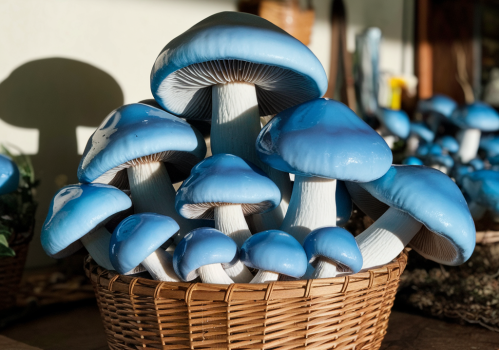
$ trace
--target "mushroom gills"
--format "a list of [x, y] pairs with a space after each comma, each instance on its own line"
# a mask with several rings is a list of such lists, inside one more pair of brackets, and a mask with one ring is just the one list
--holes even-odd
[[163, 281], [168, 282], [178, 282], [180, 281], [174, 270], [172, 261], [173, 259], [171, 255], [165, 251], [159, 248], [147, 257], [142, 263], [144, 267], [151, 275], [155, 280]]

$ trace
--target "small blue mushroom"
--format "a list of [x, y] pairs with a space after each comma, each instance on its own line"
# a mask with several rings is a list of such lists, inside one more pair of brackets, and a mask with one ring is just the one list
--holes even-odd
[[472, 215], [475, 220], [481, 219], [487, 211], [490, 211], [494, 220], [499, 221], [499, 172], [492, 170], [480, 170], [469, 173], [463, 176], [462, 181], [462, 188], [465, 193], [471, 199], [468, 203], [469, 208]]
[[422, 160], [418, 158], [413, 156], [410, 156], [406, 158], [402, 161], [402, 164], [407, 165], [423, 165], [423, 161]]
[[394, 143], [399, 139], [405, 139], [409, 136], [411, 128], [410, 121], [407, 113], [402, 110], [397, 110], [386, 108], [379, 108], [377, 112], [377, 116], [380, 121], [382, 125], [380, 132], [381, 135], [390, 148], [393, 148]]
[[449, 135], [445, 135], [438, 139], [437, 139], [436, 143], [441, 146], [444, 151], [453, 154], [459, 151], [459, 144], [455, 138]]
[[423, 144], [428, 143], [432, 143], [434, 139], [435, 135], [423, 122], [410, 122], [410, 135], [406, 143], [406, 155], [414, 155], [420, 145], [422, 139]]
[[191, 281], [199, 276], [204, 283], [223, 284], [231, 284], [235, 282], [226, 274], [224, 269], [229, 267], [239, 260], [238, 248], [236, 244], [232, 239], [216, 229], [208, 228], [198, 228], [188, 233], [175, 249], [173, 260], [174, 269], [178, 276], [184, 281]]
[[162, 215], [151, 213], [142, 213], [132, 215], [123, 220], [115, 229], [110, 240], [109, 251], [110, 261], [118, 273], [125, 273], [134, 267], [140, 264], [148, 271], [155, 280], [171, 282], [178, 282], [179, 280], [173, 268], [172, 261], [172, 257], [160, 247], [176, 233], [178, 232], [179, 228], [178, 224], [172, 219]]
[[313, 230], [307, 237], [303, 245], [305, 251], [307, 255], [308, 262], [314, 266], [315, 270], [311, 278], [327, 278], [336, 277], [339, 273], [344, 274], [353, 274], [360, 271], [363, 264], [363, 260], [361, 252], [353, 235], [349, 232], [342, 228], [336, 227], [327, 227]]
[[0, 195], [8, 194], [17, 190], [19, 183], [20, 179], [20, 175], [19, 170], [16, 164], [8, 157], [4, 155], [0, 154]]
[[256, 276], [252, 279], [250, 283], [264, 283], [278, 280], [279, 274], [295, 278], [299, 278], [305, 274], [307, 267], [307, 258], [304, 249], [297, 240], [287, 233], [277, 230], [268, 230], [254, 235], [245, 242], [241, 248], [240, 259], [245, 265], [259, 270]]
[[437, 94], [429, 98], [424, 100], [420, 100], [417, 105], [417, 111], [428, 116], [427, 120], [433, 133], [437, 133], [439, 126], [443, 120], [449, 119], [456, 108], [457, 104], [454, 100], [447, 96], [442, 94]]

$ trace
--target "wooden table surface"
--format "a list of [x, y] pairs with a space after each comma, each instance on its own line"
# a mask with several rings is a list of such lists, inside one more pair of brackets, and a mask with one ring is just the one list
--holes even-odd
[[[108, 350], [99, 313], [94, 301], [87, 301], [75, 304], [65, 305], [52, 308], [49, 315], [46, 311], [33, 315], [28, 319], [0, 330], [0, 334], [7, 337], [26, 344], [46, 350]], [[433, 349], [442, 350], [499, 350], [499, 334], [474, 325], [465, 326], [405, 313], [394, 311], [391, 316], [388, 331], [381, 349], [386, 350], [410, 350], [414, 349], [423, 350]]]

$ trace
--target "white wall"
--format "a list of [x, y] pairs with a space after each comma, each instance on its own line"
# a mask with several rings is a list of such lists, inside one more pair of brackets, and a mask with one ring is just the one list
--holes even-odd
[[[42, 179], [39, 198], [41, 203], [38, 218], [37, 234], [47, 211], [50, 198], [61, 183], [76, 181], [76, 169], [78, 158], [90, 134], [116, 103], [128, 103], [151, 97], [149, 86], [149, 73], [156, 56], [166, 43], [202, 19], [216, 12], [235, 10], [236, 0], [24, 0], [1, 0], [0, 5], [0, 104], [5, 93], [12, 99], [13, 89], [22, 89], [11, 80], [15, 72], [23, 76], [22, 84], [29, 84], [33, 73], [33, 82], [38, 81], [38, 75], [49, 74], [47, 69], [54, 69], [55, 74], [74, 74], [78, 77], [68, 83], [75, 87], [82, 85], [87, 75], [107, 75], [108, 85], [92, 87], [92, 82], [85, 82], [93, 91], [82, 90], [71, 95], [55, 82], [50, 96], [37, 98], [14, 95], [19, 101], [8, 108], [0, 109], [0, 143], [10, 143], [33, 155], [38, 164], [45, 164], [38, 153], [54, 147], [45, 145], [55, 138], [74, 144], [67, 159], [61, 156], [57, 167], [41, 165], [39, 175]], [[348, 49], [354, 51], [354, 36], [368, 26], [379, 26], [385, 35], [382, 45], [381, 68], [399, 72], [402, 66], [402, 13], [404, 0], [345, 0], [348, 16]], [[316, 18], [310, 47], [326, 68], [329, 67], [330, 35], [329, 17], [331, 0], [313, 0]], [[40, 118], [49, 120], [51, 111], [44, 109], [44, 101], [48, 99], [57, 100], [58, 96], [66, 101], [56, 101], [61, 110], [56, 112], [79, 121], [75, 125], [71, 124], [65, 132], [69, 135], [62, 135], [56, 130], [49, 136], [40, 134], [40, 130], [47, 134], [45, 127], [32, 127], [34, 116], [27, 122], [19, 120], [28, 115], [36, 115], [40, 110]], [[38, 242], [39, 236], [35, 235], [27, 265], [43, 265], [51, 261], [44, 255]], [[98, 103], [103, 107], [80, 105], [76, 94], [81, 93], [82, 100], [95, 91], [104, 99], [108, 93], [114, 97]], [[63, 61], [68, 64], [68, 73], [59, 73], [54, 66]], [[17, 108], [25, 110], [17, 118]], [[61, 61], [50, 61], [54, 58], [70, 59]], [[63, 77], [53, 78], [64, 82]], [[40, 95], [45, 91], [40, 86]], [[14, 113], [9, 116], [1, 113]], [[57, 128], [57, 122], [51, 121]]]

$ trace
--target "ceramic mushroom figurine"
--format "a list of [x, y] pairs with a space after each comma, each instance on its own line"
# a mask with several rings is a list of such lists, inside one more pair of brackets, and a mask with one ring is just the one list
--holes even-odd
[[499, 222], [499, 172], [492, 170], [480, 170], [468, 173], [462, 177], [462, 186], [463, 192], [467, 195], [470, 200], [468, 202], [469, 209], [474, 219], [477, 220], [481, 219], [487, 211], [490, 211], [494, 220]]
[[172, 179], [183, 180], [194, 165], [204, 158], [207, 151], [202, 136], [186, 122], [160, 109], [145, 104], [135, 103], [123, 106], [110, 113], [89, 139], [78, 169], [78, 177], [81, 183], [110, 183], [125, 189], [130, 185], [135, 212], [154, 212], [173, 218], [180, 226], [179, 234], [183, 236], [190, 230], [200, 225], [194, 221], [184, 219], [175, 210], [175, 190], [172, 184]]
[[409, 136], [410, 132], [410, 122], [407, 113], [402, 110], [397, 110], [386, 108], [379, 108], [376, 114], [381, 124], [381, 127], [379, 131], [380, 134], [391, 149], [395, 143], [399, 139], [405, 139]]
[[380, 177], [389, 169], [392, 161], [391, 150], [379, 135], [346, 106], [339, 102], [326, 99], [316, 99], [285, 110], [274, 117], [262, 130], [257, 140], [257, 151], [262, 161], [282, 171], [296, 174], [290, 205], [280, 230], [290, 234], [301, 243], [310, 232], [318, 227], [336, 226], [336, 206], [335, 195], [337, 179], [345, 181], [371, 181]]
[[157, 58], [151, 73], [151, 90], [158, 103], [171, 113], [189, 119], [211, 120], [211, 148], [213, 154], [227, 153], [236, 155], [261, 167], [280, 188], [282, 195], [281, 206], [272, 212], [273, 217], [265, 225], [277, 228], [285, 215], [291, 192], [289, 175], [270, 169], [260, 162], [254, 149], [254, 144], [260, 130], [260, 116], [272, 115], [292, 106], [323, 95], [327, 88], [327, 79], [324, 69], [315, 55], [302, 43], [265, 19], [245, 13], [223, 12], [208, 17], [168, 43]]
[[56, 258], [62, 258], [70, 255], [80, 249], [83, 244], [96, 263], [108, 270], [115, 270], [109, 259], [109, 246], [111, 234], [104, 225], [113, 216], [131, 207], [132, 203], [129, 197], [123, 192], [112, 186], [101, 184], [78, 184], [67, 186], [58, 191], [52, 200], [47, 217], [43, 225], [41, 235], [41, 243], [46, 253], [50, 256]]
[[457, 107], [457, 103], [449, 97], [445, 95], [441, 94], [436, 94], [430, 98], [424, 100], [420, 100], [417, 105], [417, 111], [422, 114], [427, 115], [427, 121], [433, 134], [436, 134], [439, 128], [440, 124], [444, 121], [449, 119], [456, 108]]
[[132, 215], [123, 220], [115, 229], [112, 235], [109, 246], [109, 254], [111, 262], [115, 270], [122, 274], [141, 264], [152, 276], [156, 280], [171, 282], [179, 282], [179, 279], [175, 273], [172, 262], [172, 256], [160, 247], [175, 234], [177, 233], [180, 228], [178, 224], [171, 218], [161, 215], [153, 213], [142, 213]]
[[307, 258], [304, 249], [297, 240], [287, 233], [277, 230], [270, 230], [258, 233], [249, 238], [243, 245], [240, 252], [240, 260], [249, 267], [260, 270], [250, 283], [264, 283], [278, 280], [279, 274], [295, 278], [299, 278], [304, 275], [307, 269]]
[[459, 188], [449, 177], [437, 170], [422, 166], [393, 165], [385, 175], [374, 181], [363, 183], [346, 182], [354, 203], [364, 212], [376, 222], [355, 238], [363, 255], [363, 270], [391, 262], [408, 245], [424, 257], [442, 264], [454, 266], [464, 263], [471, 255], [474, 249], [476, 236], [474, 224], [466, 202]]
[[199, 276], [204, 283], [223, 284], [230, 284], [235, 282], [226, 274], [223, 264], [226, 268], [238, 261], [239, 257], [237, 245], [232, 239], [216, 229], [208, 228], [198, 228], [188, 233], [184, 238], [177, 246], [174, 253], [173, 262], [175, 271], [180, 278], [186, 282], [191, 281]]
[[409, 137], [406, 143], [406, 153], [408, 156], [412, 156], [416, 154], [416, 151], [420, 145], [422, 140], [426, 144], [431, 144], [433, 141], [435, 136], [433, 132], [422, 122], [410, 122], [410, 130]]

